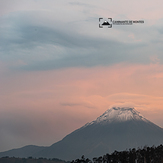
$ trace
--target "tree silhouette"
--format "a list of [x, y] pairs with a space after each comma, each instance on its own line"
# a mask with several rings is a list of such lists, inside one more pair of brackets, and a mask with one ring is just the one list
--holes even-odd
[[[115, 151], [111, 154], [108, 154], [108, 153], [102, 156], [98, 157], [94, 157], [93, 159], [93, 163], [163, 163], [163, 145], [161, 145], [157, 147], [154, 146], [150, 147], [144, 146], [144, 148], [138, 148], [137, 150], [134, 148], [127, 151], [120, 151], [122, 152]], [[83, 155], [81, 158], [82, 159], [77, 159], [70, 163], [92, 163], [92, 162], [89, 158], [85, 159]]]

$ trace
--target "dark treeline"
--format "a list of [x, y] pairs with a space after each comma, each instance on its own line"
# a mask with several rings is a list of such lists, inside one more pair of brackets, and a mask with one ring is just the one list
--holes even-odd
[[119, 151], [115, 151], [111, 154], [107, 154], [99, 157], [94, 157], [93, 160], [88, 159], [88, 157], [86, 160], [84, 156], [81, 157], [81, 159], [72, 160], [71, 163], [163, 163], [163, 145], [161, 145], [157, 147], [154, 146], [150, 147], [145, 146], [144, 148], [139, 148], [136, 150], [135, 148], [124, 151], [118, 152]]
[[55, 158], [51, 159], [43, 158], [38, 158], [38, 159], [30, 157], [26, 158], [21, 158], [9, 157], [8, 156], [0, 158], [0, 163], [66, 163], [66, 161], [60, 160]]

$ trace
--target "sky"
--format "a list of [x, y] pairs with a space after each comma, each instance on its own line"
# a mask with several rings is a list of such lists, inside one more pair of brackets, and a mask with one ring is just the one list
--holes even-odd
[[[126, 106], [133, 107], [148, 119], [163, 128], [163, 53], [163, 19], [162, 0], [140, 0], [134, 1], [125, 0], [121, 1], [117, 0], [103, 0], [99, 1], [95, 0], [12, 0], [0, 0], [0, 108], [0, 152], [15, 148], [22, 147], [29, 144], [43, 146], [48, 146], [62, 139], [62, 138], [76, 129], [94, 120], [104, 112], [113, 106]], [[111, 17], [114, 20], [144, 20], [144, 24], [122, 25], [113, 25], [112, 28], [99, 28], [99, 18], [106, 20]]]

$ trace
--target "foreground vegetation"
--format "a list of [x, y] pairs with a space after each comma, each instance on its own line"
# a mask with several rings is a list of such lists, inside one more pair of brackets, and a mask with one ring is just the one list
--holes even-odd
[[145, 146], [145, 147], [141, 149], [139, 148], [136, 150], [135, 148], [124, 151], [118, 152], [119, 151], [115, 151], [111, 154], [108, 154], [98, 157], [93, 158], [93, 161], [87, 158], [86, 160], [83, 155], [81, 158], [81, 159], [72, 160], [71, 163], [163, 163], [163, 146], [161, 145], [157, 147], [154, 147], [156, 146], [150, 147]]

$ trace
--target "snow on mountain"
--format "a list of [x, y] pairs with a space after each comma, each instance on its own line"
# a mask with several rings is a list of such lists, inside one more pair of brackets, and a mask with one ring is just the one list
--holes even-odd
[[84, 127], [97, 123], [99, 123], [103, 124], [113, 122], [122, 122], [132, 120], [141, 120], [147, 122], [149, 121], [144, 117], [137, 111], [133, 108], [127, 107], [120, 108], [122, 107], [113, 107], [109, 109], [105, 112], [99, 117], [96, 120], [86, 124]]

